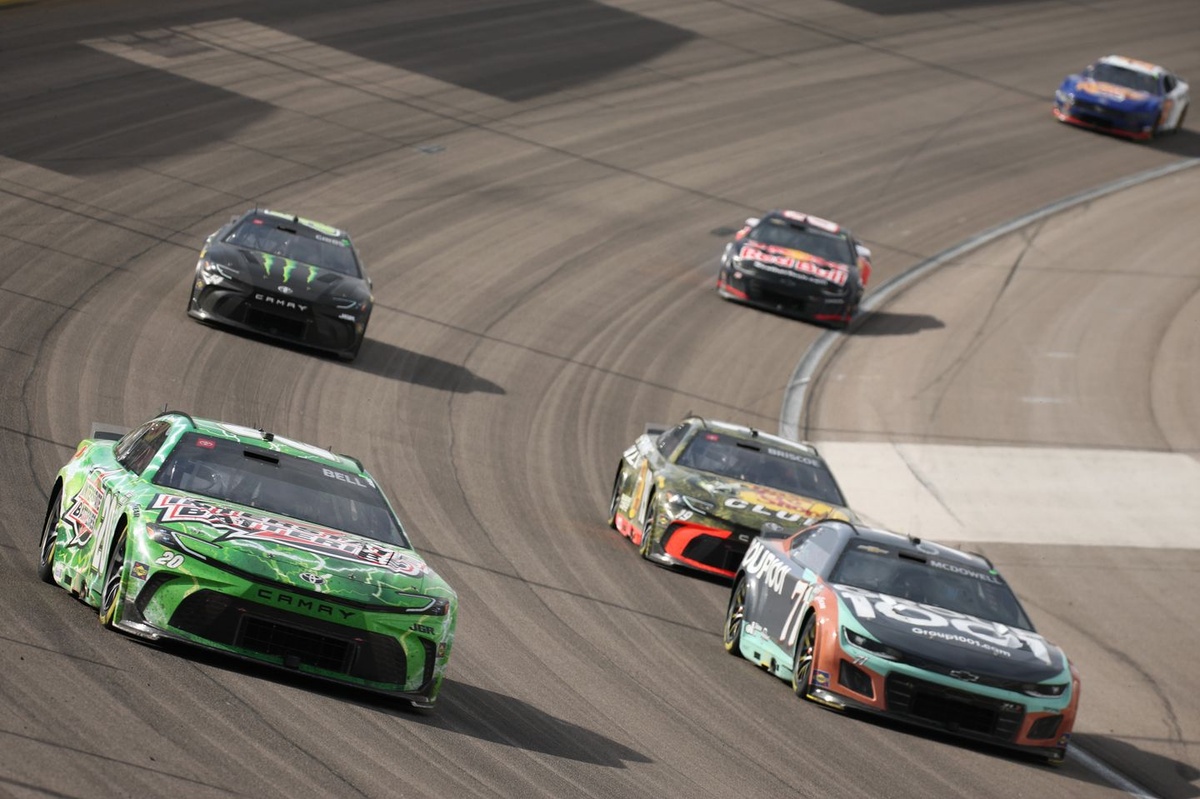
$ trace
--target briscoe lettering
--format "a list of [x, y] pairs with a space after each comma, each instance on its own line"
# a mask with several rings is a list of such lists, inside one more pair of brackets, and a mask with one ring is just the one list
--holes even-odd
[[809, 256], [802, 259], [786, 254], [790, 251], [772, 247], [765, 250], [745, 244], [736, 255], [739, 260], [748, 260], [766, 264], [772, 264], [815, 276], [840, 286], [845, 284], [848, 278], [848, 272], [844, 266], [831, 263], [819, 264]]
[[766, 451], [769, 455], [815, 467], [819, 467], [820, 463], [813, 458], [789, 451], [768, 447]]
[[764, 546], [759, 539], [754, 539], [743, 560], [744, 571], [749, 575], [756, 576], [765, 585], [777, 594], [782, 594], [788, 570], [788, 565]]
[[271, 295], [260, 293], [256, 293], [254, 296], [256, 300], [266, 304], [302, 312], [307, 311], [310, 306], [308, 304], [300, 303], [295, 301], [278, 298]]
[[788, 522], [798, 522], [805, 518], [804, 514], [797, 513], [784, 510], [774, 510], [761, 504], [754, 504], [739, 498], [727, 498], [724, 503], [726, 507], [738, 510], [747, 510], [752, 513], [771, 518], [776, 518]]
[[160, 523], [181, 522], [196, 522], [205, 524], [224, 533], [215, 541], [245, 540], [274, 543], [365, 565], [381, 567], [395, 573], [415, 577], [429, 573], [429, 568], [423, 561], [389, 547], [342, 532], [222, 507], [189, 497], [158, 494], [150, 505], [151, 509], [162, 509]]
[[351, 611], [325, 603], [280, 592], [275, 592], [265, 588], [258, 588], [257, 595], [260, 599], [280, 605], [285, 605], [301, 610], [306, 610], [312, 613], [342, 620], [348, 619], [354, 616], [355, 612]]
[[[853, 612], [860, 620], [869, 621], [879, 616], [912, 626], [911, 631], [924, 637], [963, 643], [982, 648], [997, 654], [1011, 657], [1009, 650], [1027, 649], [1036, 657], [1048, 665], [1053, 664], [1047, 644], [1041, 637], [1031, 632], [1015, 629], [999, 623], [982, 620], [944, 608], [918, 603], [905, 602], [894, 597], [845, 585], [837, 585], [836, 590], [850, 605]], [[956, 632], [943, 629], [950, 627]]]

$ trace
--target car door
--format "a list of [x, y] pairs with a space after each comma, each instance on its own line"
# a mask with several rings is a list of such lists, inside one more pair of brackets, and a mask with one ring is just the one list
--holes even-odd
[[131, 490], [165, 442], [171, 426], [169, 420], [157, 419], [145, 424], [123, 437], [114, 447], [113, 454], [118, 468], [98, 470], [88, 479], [97, 482], [100, 502], [95, 518], [85, 578], [90, 594], [98, 598], [114, 539], [120, 529], [120, 522], [129, 508], [132, 496]]

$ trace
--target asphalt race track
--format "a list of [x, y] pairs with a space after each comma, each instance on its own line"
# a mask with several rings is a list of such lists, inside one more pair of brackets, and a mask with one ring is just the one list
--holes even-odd
[[[645, 564], [603, 521], [616, 459], [645, 423], [670, 421], [690, 410], [774, 429], [791, 370], [821, 329], [721, 301], [712, 289], [722, 239], [747, 216], [773, 206], [808, 210], [848, 224], [875, 250], [875, 284], [986, 228], [1092, 186], [1200, 154], [1194, 129], [1141, 146], [1054, 123], [1048, 99], [1064, 74], [1112, 50], [1164, 63], [1200, 86], [1200, 6], [1190, 0], [1047, 2], [1011, 0], [675, 0], [421, 0], [382, 2], [151, 3], [0, 2], [0, 486], [0, 796], [650, 796], [1121, 796], [1075, 757], [1058, 770], [993, 749], [798, 703], [786, 685], [723, 653], [718, 639], [729, 587]], [[450, 677], [436, 715], [422, 716], [376, 698], [193, 652], [151, 647], [101, 630], [91, 609], [36, 580], [36, 540], [52, 476], [95, 421], [132, 426], [164, 406], [256, 426], [358, 455], [393, 496], [418, 546], [460, 592], [461, 614]], [[1146, 588], [1110, 619], [1101, 611], [1103, 567], [1134, 563], [1144, 585], [1178, 586], [1179, 608], [1195, 606], [1195, 553], [1088, 547], [1095, 569], [1044, 580], [1036, 567], [1083, 557], [995, 543], [1037, 621], [1098, 665], [1085, 684], [1079, 738], [1088, 751], [1165, 798], [1200, 795], [1195, 718], [1172, 725], [1163, 708], [1194, 712], [1195, 660], [1200, 643], [1184, 610], [1156, 616]], [[351, 365], [196, 324], [183, 314], [198, 244], [223, 221], [256, 202], [340, 225], [353, 233], [374, 277], [376, 308], [360, 359]], [[856, 347], [887, 344], [917, 372], [948, 351], [941, 336], [957, 317], [940, 304], [894, 312]], [[1074, 415], [1058, 441], [1010, 422], [1006, 445], [1103, 446], [1195, 453], [1194, 427], [1164, 440], [1101, 441]], [[859, 418], [810, 431], [846, 443], [970, 435], [971, 419], [904, 431]], [[1152, 216], [1150, 238], [1194, 218], [1194, 189]], [[1148, 307], [1158, 331], [1180, 314], [1184, 297]], [[944, 412], [975, 414], [965, 380]], [[1078, 349], [1096, 375], [1113, 353], [1098, 346]], [[908, 397], [903, 360], [882, 369]], [[995, 344], [1010, 366], [1022, 350]]]

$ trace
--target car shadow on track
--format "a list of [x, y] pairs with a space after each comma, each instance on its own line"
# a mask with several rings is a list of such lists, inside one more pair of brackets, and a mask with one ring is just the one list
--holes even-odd
[[382, 377], [454, 393], [481, 393], [502, 395], [506, 393], [502, 387], [474, 373], [465, 366], [405, 349], [385, 342], [368, 338], [364, 341], [357, 359], [346, 366]]
[[1157, 138], [1148, 143], [1147, 146], [1155, 150], [1177, 156], [1189, 158], [1200, 158], [1200, 132], [1194, 131], [1185, 128], [1177, 132]]
[[1200, 796], [1200, 770], [1196, 766], [1154, 753], [1142, 751], [1126, 738], [1109, 735], [1077, 734], [1073, 737], [1075, 744], [1145, 789], [1152, 795], [1166, 799], [1189, 799]]
[[174, 642], [151, 643], [130, 639], [134, 643], [210, 668], [292, 688], [416, 724], [502, 745], [599, 766], [624, 768], [626, 763], [648, 763], [652, 761], [643, 754], [597, 732], [554, 716], [518, 698], [455, 680], [445, 679], [435, 711], [415, 710], [407, 701], [321, 680], [298, 673]]
[[852, 328], [852, 334], [858, 336], [887, 336], [912, 335], [927, 330], [945, 328], [945, 323], [933, 316], [926, 314], [913, 314], [884, 311], [875, 311], [866, 316]]

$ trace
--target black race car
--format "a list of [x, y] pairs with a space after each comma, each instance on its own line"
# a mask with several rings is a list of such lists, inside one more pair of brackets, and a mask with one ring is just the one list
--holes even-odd
[[335, 354], [345, 360], [353, 360], [362, 346], [372, 307], [371, 285], [348, 234], [336, 228], [296, 216], [256, 208], [232, 219], [209, 237], [200, 253], [188, 305], [188, 314], [194, 318], [268, 335], [279, 339]]
[[825, 219], [793, 211], [770, 211], [761, 218], [749, 218], [723, 252], [716, 290], [723, 297], [793, 316], [839, 327], [847, 327], [858, 307], [871, 272], [870, 250], [857, 242], [847, 229]]

